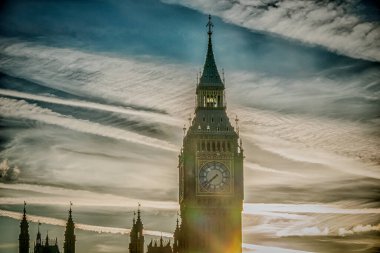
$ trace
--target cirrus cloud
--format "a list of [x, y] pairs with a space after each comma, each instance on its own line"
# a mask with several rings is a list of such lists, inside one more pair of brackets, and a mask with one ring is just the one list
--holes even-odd
[[264, 1], [258, 0], [250, 1], [242, 0], [238, 1], [228, 0], [198, 0], [194, 1], [184, 0], [164, 0], [165, 3], [179, 4], [221, 17], [224, 21], [253, 30], [268, 32], [309, 44], [322, 46], [330, 50], [350, 57], [374, 61], [380, 61], [380, 27], [378, 22], [374, 21], [364, 21], [360, 16], [352, 13], [358, 1], [353, 0], [347, 1], [314, 1], [310, 0], [306, 1], [302, 0], [286, 1]]

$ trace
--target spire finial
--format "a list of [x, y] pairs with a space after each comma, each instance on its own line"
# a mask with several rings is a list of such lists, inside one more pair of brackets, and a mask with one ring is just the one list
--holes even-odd
[[24, 201], [24, 206], [23, 213], [25, 217], [26, 215], [26, 201]]
[[73, 203], [70, 201], [69, 215], [69, 218], [73, 217], [72, 216], [72, 207]]
[[207, 28], [208, 26], [208, 31], [209, 39], [211, 39], [212, 31], [212, 27], [214, 26], [211, 20], [211, 16], [209, 13], [208, 22], [206, 26]]
[[139, 201], [138, 204], [138, 217], [136, 218], [140, 219], [140, 209], [141, 205]]

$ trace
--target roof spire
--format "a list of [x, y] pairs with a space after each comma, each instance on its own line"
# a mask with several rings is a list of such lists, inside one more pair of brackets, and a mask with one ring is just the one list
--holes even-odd
[[20, 225], [19, 244], [19, 252], [29, 252], [29, 243], [30, 239], [29, 234], [29, 226], [26, 215], [26, 203], [24, 200], [23, 214], [22, 221], [21, 219]]
[[40, 221], [38, 221], [38, 230], [36, 239], [36, 243], [39, 245], [43, 244], [42, 243], [41, 235], [40, 231], [40, 227], [41, 225]]
[[73, 222], [72, 213], [72, 208], [73, 204], [70, 200], [69, 216], [67, 221], [66, 226], [64, 237], [64, 253], [71, 253], [75, 252], [75, 245], [76, 237], [74, 233], [75, 231], [75, 223]]
[[204, 86], [208, 86], [224, 88], [224, 85], [222, 81], [218, 72], [214, 57], [212, 46], [212, 37], [213, 31], [212, 29], [214, 26], [211, 20], [211, 15], [209, 15], [208, 20], [206, 27], [208, 27], [208, 32], [207, 30], [208, 38], [208, 46], [206, 58], [202, 74], [199, 83], [199, 87]]
[[49, 246], [49, 241], [48, 230], [47, 233], [45, 241], [45, 246]]

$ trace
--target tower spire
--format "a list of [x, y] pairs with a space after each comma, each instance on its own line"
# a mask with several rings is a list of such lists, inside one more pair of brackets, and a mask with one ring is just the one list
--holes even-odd
[[177, 211], [176, 227], [174, 232], [173, 248], [173, 253], [179, 253], [182, 246], [181, 239], [181, 229], [179, 223], [179, 214]]
[[45, 240], [45, 246], [49, 246], [49, 241], [48, 230], [47, 233]]
[[29, 251], [29, 240], [30, 242], [29, 232], [28, 230], [29, 226], [26, 215], [26, 203], [24, 200], [23, 214], [22, 221], [21, 219], [20, 225], [19, 244], [19, 253], [28, 253]]
[[208, 18], [208, 22], [205, 27], [208, 27], [207, 35], [208, 33], [208, 46], [205, 64], [204, 63], [204, 67], [200, 81], [199, 86], [204, 86], [219, 87], [224, 88], [224, 85], [222, 81], [218, 72], [214, 57], [212, 45], [212, 37], [214, 24], [213, 24], [211, 19], [211, 15], [210, 14]]
[[75, 245], [76, 237], [74, 233], [75, 227], [72, 216], [72, 203], [70, 200], [69, 216], [66, 225], [65, 235], [64, 248], [64, 253], [75, 253]]
[[134, 211], [133, 224], [130, 234], [129, 252], [132, 253], [143, 253], [144, 251], [144, 244], [143, 225], [141, 217], [141, 213], [140, 209], [141, 205], [142, 204], [138, 203], [137, 218], [137, 220], [135, 220], [136, 211], [135, 213]]
[[40, 230], [40, 226], [41, 224], [39, 220], [38, 223], [38, 230], [36, 240], [37, 245], [41, 245], [42, 243], [41, 235]]

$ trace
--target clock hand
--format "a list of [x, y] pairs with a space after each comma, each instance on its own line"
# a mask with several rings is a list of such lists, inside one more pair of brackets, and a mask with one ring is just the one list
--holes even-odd
[[218, 174], [215, 174], [209, 181], [210, 184], [217, 176], [218, 178]]
[[218, 174], [215, 175], [209, 180], [204, 183], [204, 187], [206, 188], [207, 187], [208, 188], [213, 180], [217, 178], [218, 176]]

